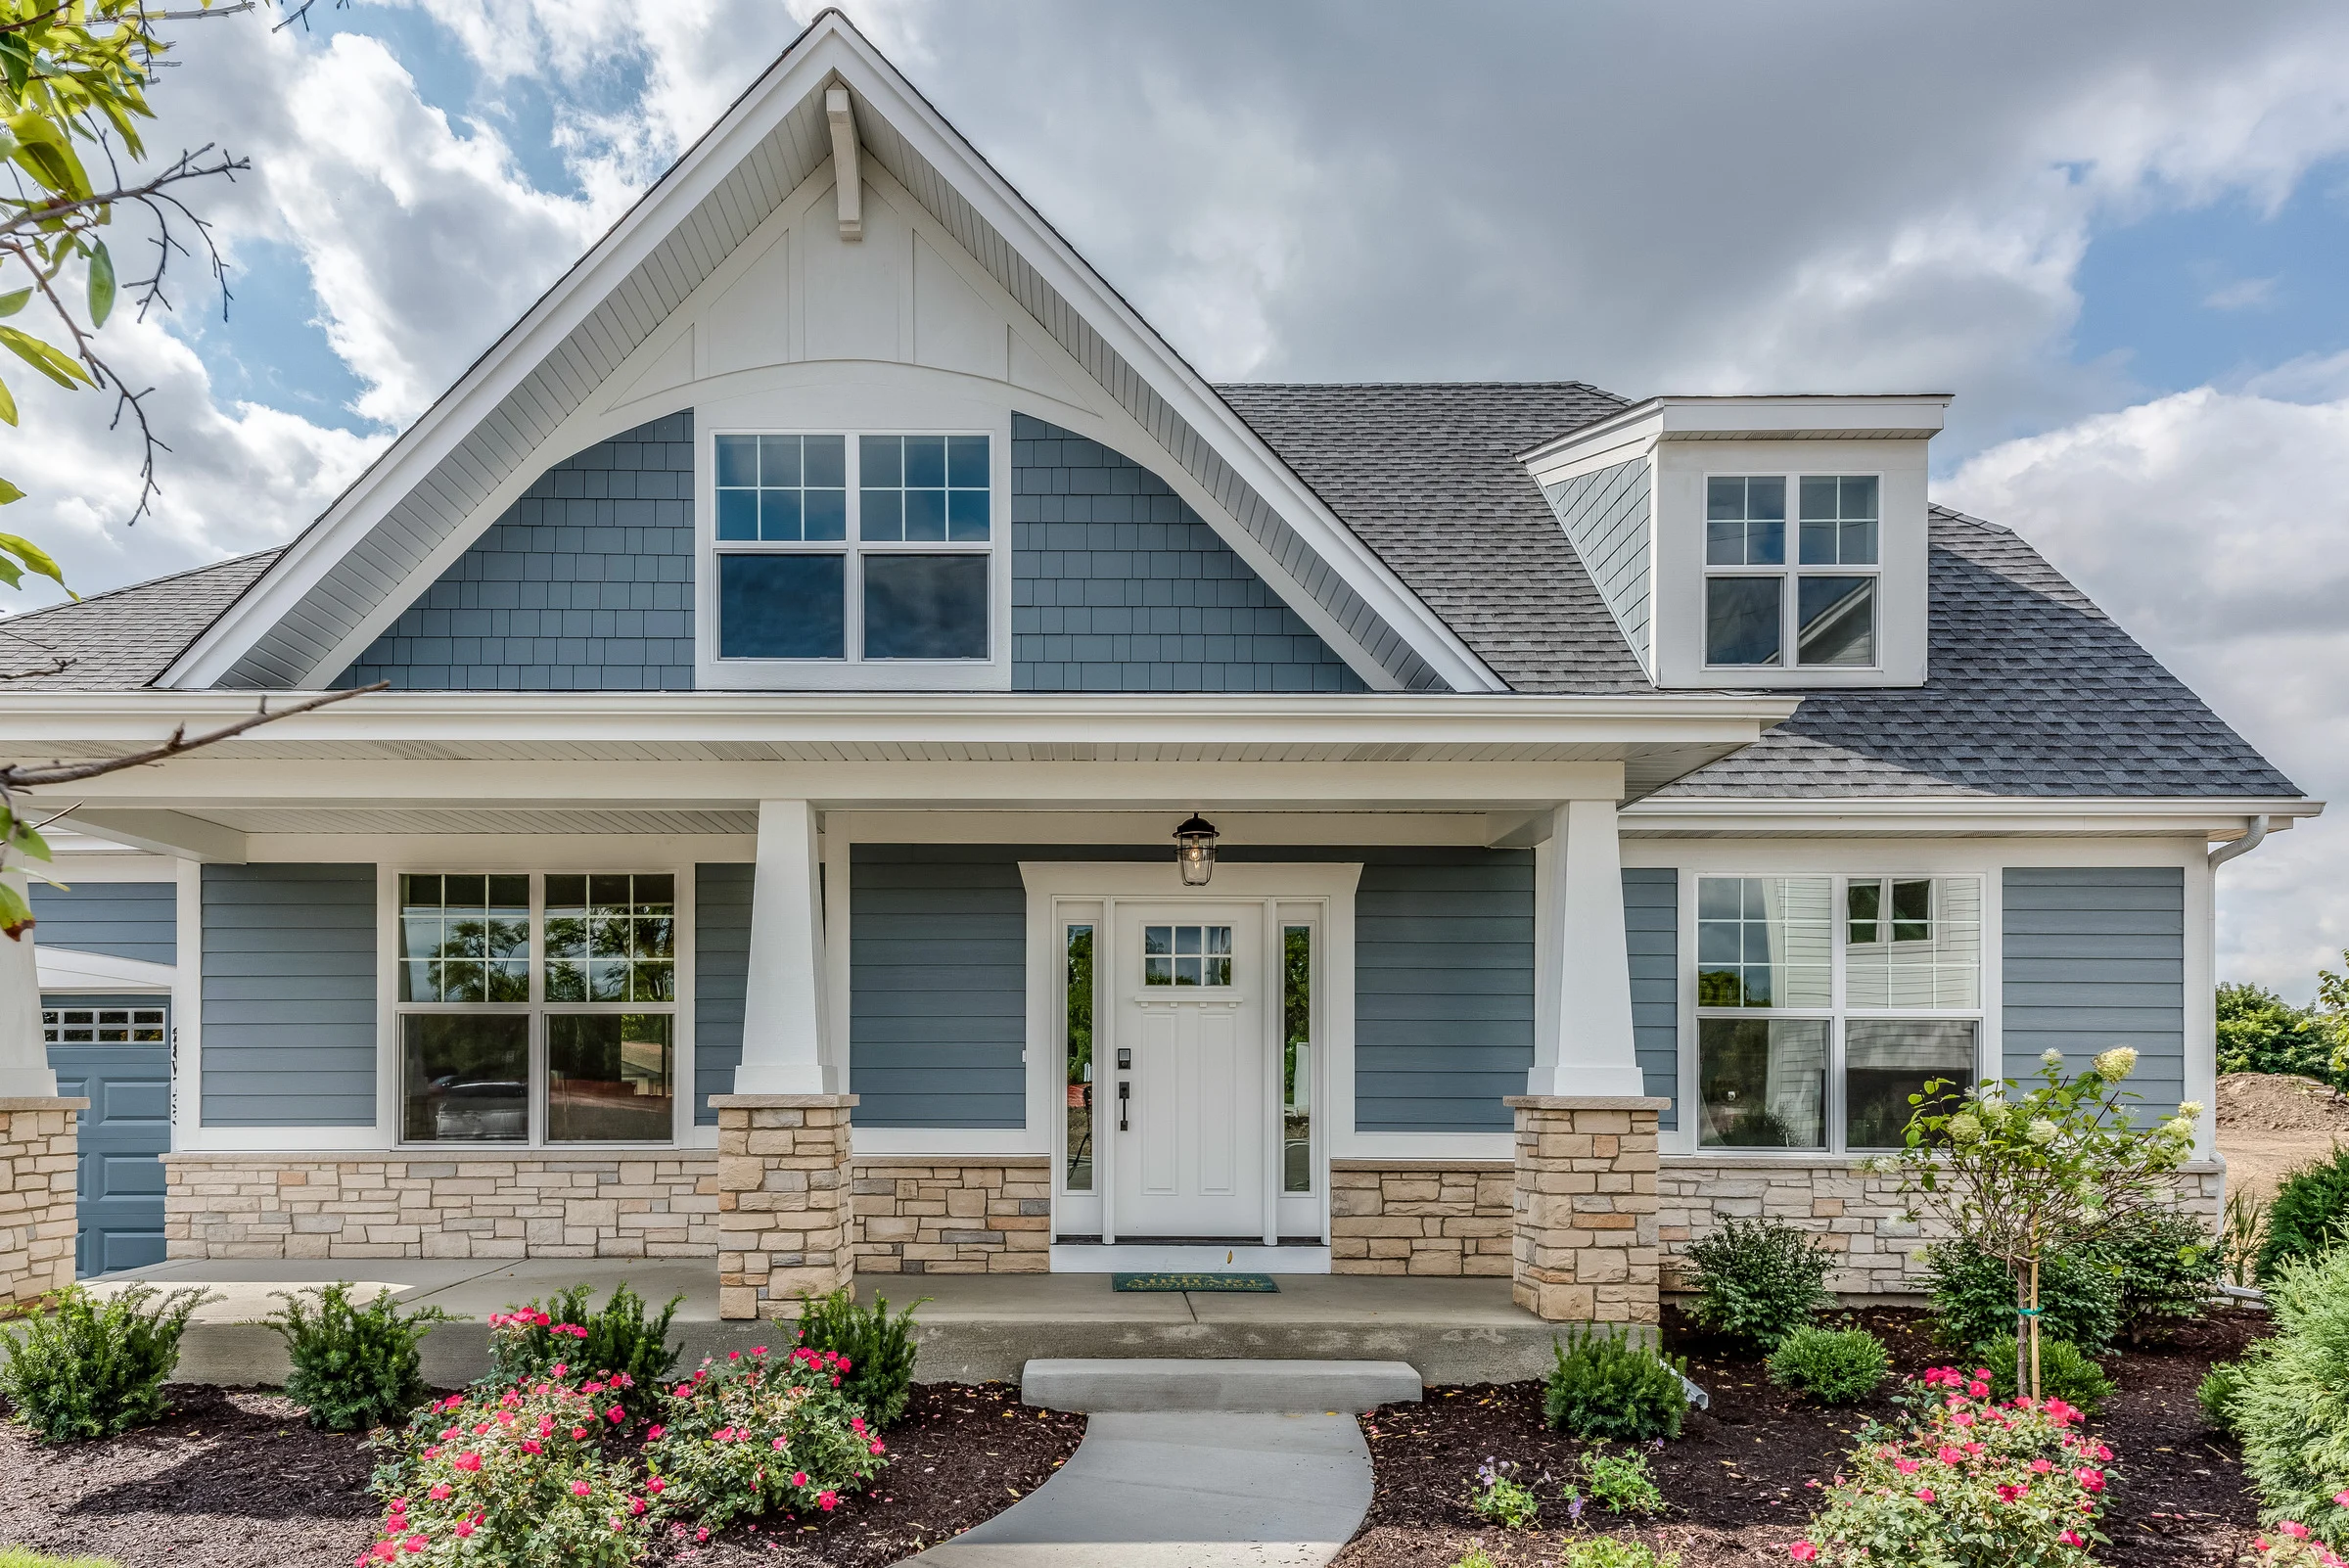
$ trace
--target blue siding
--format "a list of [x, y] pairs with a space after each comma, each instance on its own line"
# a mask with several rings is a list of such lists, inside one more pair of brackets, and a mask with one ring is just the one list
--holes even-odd
[[2040, 1074], [2039, 1055], [2051, 1046], [2064, 1052], [2068, 1068], [2078, 1072], [2098, 1051], [2123, 1044], [2140, 1051], [2140, 1067], [2130, 1085], [2151, 1111], [2167, 1111], [2183, 1097], [2185, 1073], [2185, 921], [2183, 869], [2168, 867], [2008, 868], [2004, 873], [2003, 958], [2004, 1076], [2026, 1081]]
[[1544, 495], [1643, 668], [1649, 667], [1651, 477], [1644, 456], [1544, 486]]
[[708, 1103], [709, 1095], [730, 1092], [742, 1050], [755, 866], [751, 864], [702, 864], [695, 867], [695, 960], [694, 965], [695, 1118], [698, 1125], [714, 1126], [718, 1118]]
[[1361, 691], [1365, 683], [1158, 476], [1115, 451], [1030, 416], [1013, 415], [1013, 683], [1016, 689], [1050, 691]]
[[205, 1126], [372, 1126], [376, 1121], [377, 953], [375, 867], [362, 864], [207, 865], [203, 869], [202, 1052], [201, 1120]]
[[36, 923], [35, 938], [37, 945], [164, 964], [176, 963], [176, 885], [169, 882], [112, 883], [80, 882], [66, 890], [37, 885], [30, 888], [30, 902]]
[[693, 603], [693, 431], [690, 411], [654, 421], [596, 444], [548, 469], [511, 508], [357, 659], [337, 685], [390, 680], [396, 689], [529, 690], [690, 690], [694, 684]]
[[[1258, 848], [1224, 850], [1225, 861], [1362, 861], [1357, 899], [1357, 1126], [1372, 1130], [1507, 1130], [1511, 1121], [1500, 1097], [1522, 1091], [1533, 1055], [1533, 853], [1454, 848]], [[1012, 1128], [1024, 1125], [1025, 892], [1018, 861], [1160, 859], [1167, 853], [1155, 847], [858, 846], [852, 852], [852, 1068], [858, 1125]]]
[[1660, 868], [1626, 868], [1623, 874], [1635, 1048], [1647, 1094], [1675, 1099], [1676, 1104], [1662, 1114], [1661, 1127], [1677, 1128], [1680, 1010], [1678, 871]]
[[851, 1085], [860, 1099], [853, 1118], [860, 1127], [1018, 1128], [1025, 1125], [1025, 960], [1026, 897], [1017, 862], [1029, 853], [997, 847], [856, 845], [852, 855]]

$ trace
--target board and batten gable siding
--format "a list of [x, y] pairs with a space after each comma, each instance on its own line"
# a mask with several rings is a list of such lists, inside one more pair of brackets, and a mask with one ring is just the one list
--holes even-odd
[[517, 502], [353, 663], [337, 686], [387, 680], [401, 690], [691, 690], [695, 683], [693, 606], [694, 417], [687, 411], [661, 418], [590, 446], [543, 472]]
[[852, 1118], [858, 1126], [1013, 1129], [1025, 1126], [1026, 893], [1017, 862], [1039, 854], [998, 846], [859, 846], [851, 851], [851, 1090], [860, 1097]]
[[1012, 426], [1013, 688], [1039, 691], [1239, 691], [1349, 692], [1366, 690], [1365, 683], [1159, 476], [1119, 452], [1033, 417], [1015, 413]]
[[29, 889], [29, 900], [35, 921], [34, 938], [37, 945], [168, 965], [177, 961], [177, 895], [175, 883], [165, 882], [82, 882], [66, 889], [36, 884]]
[[2142, 1097], [2146, 1114], [2167, 1112], [2185, 1093], [2185, 882], [2178, 866], [2007, 867], [2003, 878], [2002, 1022], [2004, 1076], [2027, 1083], [2041, 1074], [2040, 1055], [2051, 1047], [2062, 1051], [2069, 1071], [2080, 1072], [2097, 1052], [2119, 1045], [2134, 1046], [2141, 1056], [2130, 1087]]
[[377, 1120], [376, 1092], [378, 963], [376, 868], [370, 864], [207, 864], [203, 867], [201, 1121], [204, 1126], [373, 1126]]
[[696, 1125], [715, 1126], [718, 1115], [709, 1103], [710, 1095], [730, 1093], [742, 1054], [755, 866], [749, 863], [714, 863], [695, 866], [694, 942], [694, 1101]]
[[1661, 1128], [1677, 1129], [1680, 1001], [1678, 870], [1663, 868], [1626, 868], [1622, 874], [1625, 907], [1635, 1052], [1647, 1095], [1672, 1099], [1675, 1103], [1660, 1114]]
[[1642, 668], [1653, 673], [1649, 629], [1651, 615], [1651, 556], [1649, 532], [1652, 480], [1649, 464], [1644, 456], [1543, 486], [1544, 495]]

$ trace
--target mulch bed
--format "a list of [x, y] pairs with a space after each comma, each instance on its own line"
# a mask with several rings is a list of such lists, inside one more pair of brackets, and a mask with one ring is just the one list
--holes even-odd
[[[373, 1457], [363, 1438], [314, 1432], [291, 1403], [271, 1393], [188, 1386], [173, 1389], [177, 1408], [162, 1422], [102, 1443], [48, 1446], [12, 1423], [0, 1429], [0, 1543], [69, 1554], [99, 1554], [132, 1568], [202, 1561], [251, 1568], [311, 1568], [351, 1562], [371, 1544], [380, 1510], [366, 1488]], [[715, 1568], [748, 1562], [879, 1568], [988, 1519], [1047, 1479], [1075, 1452], [1084, 1417], [1024, 1408], [1011, 1386], [921, 1385], [901, 1421], [886, 1433], [893, 1456], [876, 1491], [817, 1522], [776, 1520], [737, 1527], [704, 1545], [666, 1543], [665, 1560]]]
[[[1896, 1414], [1887, 1401], [1831, 1410], [1812, 1405], [1769, 1384], [1759, 1359], [1696, 1332], [1668, 1309], [1666, 1347], [1689, 1358], [1689, 1376], [1711, 1394], [1710, 1411], [1691, 1411], [1681, 1437], [1653, 1456], [1653, 1471], [1671, 1509], [1660, 1521], [1617, 1521], [1592, 1507], [1584, 1526], [1681, 1553], [1684, 1568], [1784, 1563], [1815, 1503], [1808, 1482], [1831, 1477], [1864, 1419]], [[1375, 1466], [1375, 1497], [1362, 1530], [1336, 1561], [1335, 1568], [1448, 1568], [1476, 1544], [1508, 1568], [1552, 1564], [1573, 1535], [1555, 1483], [1543, 1488], [1543, 1529], [1509, 1532], [1478, 1520], [1466, 1505], [1476, 1470], [1489, 1458], [1517, 1461], [1520, 1479], [1570, 1477], [1583, 1445], [1543, 1428], [1540, 1383], [1430, 1389], [1424, 1404], [1388, 1406], [1361, 1418]], [[2234, 1443], [2207, 1430], [2193, 1396], [2209, 1366], [2268, 1331], [2262, 1316], [2229, 1312], [2187, 1328], [2171, 1346], [2123, 1353], [2105, 1364], [2120, 1389], [2093, 1425], [2118, 1455], [2103, 1530], [2114, 1539], [2098, 1559], [2117, 1568], [2206, 1568], [2233, 1563], [2249, 1545], [2257, 1516]], [[1903, 1374], [1949, 1361], [1932, 1344], [1923, 1313], [1885, 1309], [1837, 1314], [1879, 1335]]]

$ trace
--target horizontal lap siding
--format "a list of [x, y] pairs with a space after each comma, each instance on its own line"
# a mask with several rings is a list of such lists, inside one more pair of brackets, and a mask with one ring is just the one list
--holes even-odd
[[1676, 1104], [1662, 1114], [1661, 1127], [1677, 1129], [1677, 1092], [1679, 1084], [1679, 1018], [1680, 1014], [1678, 871], [1673, 869], [1634, 868], [1623, 872], [1635, 1049], [1647, 1094], [1675, 1099]]
[[853, 1117], [858, 1126], [1014, 1129], [1025, 1126], [1025, 1082], [1026, 896], [1014, 852], [997, 847], [858, 845], [852, 853], [851, 1088], [860, 1097]]
[[203, 869], [202, 1121], [205, 1126], [371, 1126], [376, 1122], [377, 945], [376, 868], [362, 864], [207, 865]]
[[695, 867], [695, 959], [694, 963], [695, 1118], [697, 1125], [714, 1126], [717, 1113], [707, 1103], [710, 1095], [730, 1092], [743, 1048], [754, 864], [702, 864]]
[[37, 946], [81, 951], [168, 965], [176, 962], [176, 885], [167, 882], [79, 883], [68, 889], [36, 885], [29, 890]]
[[2028, 1081], [2041, 1073], [2040, 1054], [2051, 1047], [2063, 1051], [2069, 1069], [2080, 1071], [2096, 1052], [2123, 1044], [2140, 1051], [2140, 1067], [2130, 1085], [2151, 1110], [2166, 1110], [2185, 1095], [2185, 872], [2171, 867], [2007, 868], [2004, 875], [2002, 1011], [2005, 1077]]

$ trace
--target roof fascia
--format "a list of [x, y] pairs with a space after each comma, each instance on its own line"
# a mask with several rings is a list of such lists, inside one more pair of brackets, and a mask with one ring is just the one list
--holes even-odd
[[2326, 803], [2302, 797], [2046, 797], [1731, 798], [1708, 797], [1646, 798], [1622, 809], [1623, 832], [1644, 837], [1722, 837], [1745, 835], [1789, 835], [1815, 837], [2068, 835], [2096, 836], [2198, 834], [2213, 838], [2239, 835], [2250, 817], [2268, 816], [2272, 831], [2286, 831], [2295, 819], [2320, 816]]
[[1530, 468], [1554, 469], [1592, 451], [1628, 445], [1643, 439], [1785, 439], [1929, 438], [1940, 431], [1953, 394], [1932, 392], [1880, 394], [1656, 395], [1523, 452], [1518, 459]]

